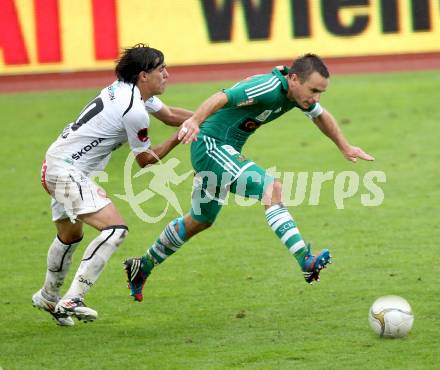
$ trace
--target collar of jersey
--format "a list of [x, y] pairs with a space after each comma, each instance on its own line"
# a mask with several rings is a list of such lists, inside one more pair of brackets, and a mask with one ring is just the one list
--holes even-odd
[[288, 91], [288, 84], [287, 80], [280, 70], [277, 68], [275, 68], [272, 70], [272, 74], [276, 76], [281, 82], [283, 90]]
[[140, 90], [136, 84], [134, 84], [134, 90], [133, 88], [134, 94], [134, 98], [142, 100], [142, 98]]

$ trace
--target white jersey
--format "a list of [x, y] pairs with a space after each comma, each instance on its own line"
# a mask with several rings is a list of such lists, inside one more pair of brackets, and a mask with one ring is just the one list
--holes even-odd
[[130, 147], [135, 155], [148, 149], [151, 143], [148, 134], [148, 130], [150, 122], [148, 112], [157, 112], [163, 107], [163, 103], [156, 97], [152, 97], [144, 103], [137, 85], [116, 81], [102, 90], [98, 96], [85, 107], [76, 120], [68, 125], [60, 136], [49, 148], [46, 154], [46, 159], [60, 160], [79, 169], [86, 174], [95, 171], [103, 170], [108, 162], [112, 151], [128, 141]]

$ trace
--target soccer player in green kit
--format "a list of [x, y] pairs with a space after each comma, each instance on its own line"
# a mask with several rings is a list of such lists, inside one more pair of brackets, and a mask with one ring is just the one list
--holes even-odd
[[194, 115], [183, 123], [179, 135], [181, 142], [186, 144], [191, 143], [191, 160], [196, 173], [193, 191], [191, 212], [170, 222], [156, 241], [142, 257], [126, 259], [125, 266], [132, 297], [139, 302], [143, 299], [143, 286], [152, 269], [174, 253], [194, 235], [210, 227], [214, 222], [222, 207], [223, 201], [228, 191], [247, 197], [259, 198], [264, 206], [267, 223], [296, 259], [307, 282], [319, 281], [319, 273], [330, 261], [331, 256], [327, 248], [316, 255], [312, 255], [309, 245], [305, 244], [292, 216], [282, 203], [282, 184], [251, 160], [243, 158], [240, 153], [245, 142], [261, 125], [266, 124], [294, 108], [299, 108], [318, 126], [320, 130], [334, 142], [346, 159], [355, 162], [359, 158], [365, 160], [375, 160], [372, 156], [364, 152], [361, 148], [350, 145], [343, 135], [334, 117], [319, 104], [320, 95], [327, 90], [329, 73], [323, 61], [315, 54], [307, 54], [293, 61], [292, 67], [275, 68], [271, 73], [252, 76], [208, 98], [197, 110]]

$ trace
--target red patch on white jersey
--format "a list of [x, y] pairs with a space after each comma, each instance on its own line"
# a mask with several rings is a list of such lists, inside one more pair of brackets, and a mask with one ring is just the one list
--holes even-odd
[[41, 183], [43, 187], [48, 194], [50, 194], [50, 193], [47, 186], [46, 181], [46, 175], [47, 167], [46, 160], [44, 160], [42, 164], [41, 175]]
[[142, 128], [144, 129], [139, 130], [137, 134], [138, 135], [138, 139], [142, 142], [146, 142], [149, 139], [148, 134], [148, 129], [146, 128]]

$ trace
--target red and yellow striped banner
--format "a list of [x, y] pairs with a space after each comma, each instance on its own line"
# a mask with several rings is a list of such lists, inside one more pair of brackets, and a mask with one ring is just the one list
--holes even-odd
[[440, 8], [437, 0], [166, 0], [160, 1], [128, 0], [0, 0], [0, 74], [8, 74], [59, 71], [111, 69], [121, 49], [139, 42], [147, 43], [165, 52], [167, 63], [171, 65], [182, 65], [290, 59], [299, 54], [312, 51], [326, 57], [378, 55], [435, 52], [440, 51]]

